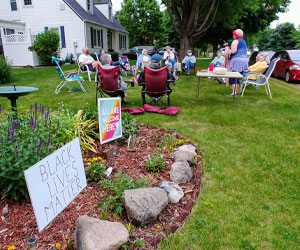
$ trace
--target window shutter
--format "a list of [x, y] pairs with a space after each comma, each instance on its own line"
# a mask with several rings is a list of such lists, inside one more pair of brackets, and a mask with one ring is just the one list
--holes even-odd
[[47, 31], [48, 29], [48, 27], [44, 27], [44, 30]]
[[101, 28], [101, 47], [103, 48], [104, 47], [103, 44], [103, 30]]
[[66, 48], [65, 35], [64, 26], [60, 26], [61, 41], [61, 46], [62, 48]]
[[126, 39], [127, 41], [127, 36], [125, 34], [124, 39], [125, 37], [125, 42], [124, 47], [126, 51], [127, 48], [127, 43]]
[[93, 27], [90, 27], [91, 39], [91, 48], [94, 48], [94, 42], [93, 44], [94, 39], [93, 34]]

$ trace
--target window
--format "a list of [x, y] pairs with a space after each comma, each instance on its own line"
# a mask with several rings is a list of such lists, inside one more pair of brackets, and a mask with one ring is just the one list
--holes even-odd
[[109, 20], [112, 21], [112, 8], [113, 7], [109, 6]]
[[32, 0], [24, 0], [24, 5], [27, 6], [32, 5]]
[[87, 11], [91, 12], [91, 4], [90, 0], [87, 0]]
[[125, 35], [123, 35], [119, 34], [119, 48], [120, 50], [125, 49], [126, 51], [126, 41], [127, 39]]
[[91, 28], [91, 42], [92, 48], [97, 47], [103, 48], [103, 31], [102, 29], [98, 30], [97, 30], [92, 27]]
[[4, 28], [4, 35], [11, 35], [15, 33], [15, 30], [14, 29]]
[[96, 31], [94, 28], [93, 33], [93, 42], [94, 46], [97, 46], [97, 39], [96, 35]]
[[100, 47], [101, 45], [101, 37], [100, 39], [101, 35], [100, 30], [97, 30], [97, 46]]
[[17, 11], [17, 5], [16, 0], [10, 0], [11, 10], [12, 11]]

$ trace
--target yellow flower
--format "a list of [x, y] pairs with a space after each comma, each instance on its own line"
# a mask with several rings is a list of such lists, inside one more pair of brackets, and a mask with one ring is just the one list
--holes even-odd
[[88, 165], [91, 165], [90, 161], [89, 163], [88, 161]]
[[103, 158], [99, 157], [97, 158], [100, 160]]
[[16, 248], [14, 247], [16, 246], [12, 245], [8, 247], [8, 250], [12, 250]]
[[56, 245], [56, 249], [60, 249], [61, 248], [61, 244], [60, 243], [56, 243], [55, 247]]
[[158, 225], [157, 228], [158, 229], [160, 229], [162, 227]]

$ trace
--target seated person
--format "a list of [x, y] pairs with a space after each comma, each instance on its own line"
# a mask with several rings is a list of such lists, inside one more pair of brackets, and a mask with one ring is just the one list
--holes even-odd
[[[248, 67], [248, 70], [246, 70], [243, 72], [243, 76], [246, 77], [249, 72], [251, 72], [263, 74], [268, 67], [268, 65], [266, 59], [266, 55], [262, 54], [260, 54], [256, 56], [256, 63], [251, 66]], [[251, 80], [256, 80], [256, 76], [254, 75], [252, 75], [247, 78]]]
[[[151, 59], [151, 64], [150, 68], [156, 70], [161, 69], [161, 65], [162, 57], [158, 54], [154, 54]], [[138, 77], [138, 84], [140, 85], [145, 83], [144, 70]], [[175, 78], [169, 70], [168, 73], [167, 80], [175, 80]], [[172, 90], [168, 85], [168, 87], [172, 92]]]
[[105, 51], [101, 49], [100, 49], [98, 54], [98, 58], [99, 62], [101, 59], [101, 55], [105, 53]]
[[163, 56], [163, 60], [165, 60], [165, 64], [170, 70], [171, 71], [173, 67], [173, 74], [174, 78], [176, 76], [176, 72], [177, 64], [175, 56], [173, 52], [171, 51], [170, 46], [167, 46]]
[[[111, 55], [109, 54], [105, 54], [104, 52], [101, 57], [101, 62], [102, 66], [100, 66], [104, 69], [111, 69], [117, 67], [112, 65], [111, 64], [111, 60], [112, 62]], [[120, 72], [119, 76], [118, 83], [119, 90], [120, 88], [123, 92], [124, 91], [125, 96], [127, 95], [126, 92], [127, 88], [128, 88], [126, 84], [123, 80]], [[121, 101], [126, 103], [126, 101], [124, 97]]]
[[136, 67], [137, 69], [142, 68], [143, 70], [144, 66], [148, 67], [150, 66], [151, 58], [148, 54], [148, 51], [145, 49], [143, 49], [142, 52], [142, 54], [138, 56], [137, 62], [136, 63]]
[[[86, 46], [82, 51], [84, 52], [79, 56], [79, 59], [78, 59], [81, 66], [86, 66], [87, 66], [90, 71], [95, 71], [96, 67], [102, 64], [98, 61], [95, 61], [89, 54], [89, 50]], [[84, 71], [86, 70], [85, 67], [84, 67]]]
[[190, 74], [190, 68], [194, 68], [195, 66], [196, 61], [196, 57], [192, 55], [192, 51], [190, 49], [189, 51], [188, 49], [187, 54], [182, 61], [183, 64], [187, 71], [187, 74]]
[[223, 56], [221, 51], [219, 49], [216, 54], [216, 56], [210, 64], [209, 67], [210, 70], [213, 70], [214, 67], [222, 67], [224, 65], [225, 61], [225, 57]]
[[136, 67], [134, 64], [131, 68], [131, 66], [127, 60], [124, 65], [125, 69], [131, 73], [131, 75], [134, 75], [135, 77], [136, 73]]

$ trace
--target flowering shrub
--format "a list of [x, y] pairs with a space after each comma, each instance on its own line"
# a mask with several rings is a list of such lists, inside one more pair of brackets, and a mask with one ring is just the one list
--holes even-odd
[[27, 47], [30, 51], [34, 51], [36, 52], [38, 57], [41, 64], [46, 65], [51, 65], [52, 57], [53, 56], [57, 56], [57, 52], [59, 47], [59, 35], [55, 32], [51, 30], [47, 30], [37, 35], [35, 40], [32, 46]]
[[7, 197], [15, 200], [19, 200], [23, 198], [28, 198], [28, 194], [24, 175], [24, 171], [48, 155], [52, 148], [51, 139], [58, 131], [59, 125], [59, 121], [55, 124], [52, 123], [50, 115], [50, 109], [45, 109], [44, 106], [32, 105], [30, 112], [25, 116], [16, 118], [14, 114], [3, 118], [0, 121], [0, 191], [2, 198]]

